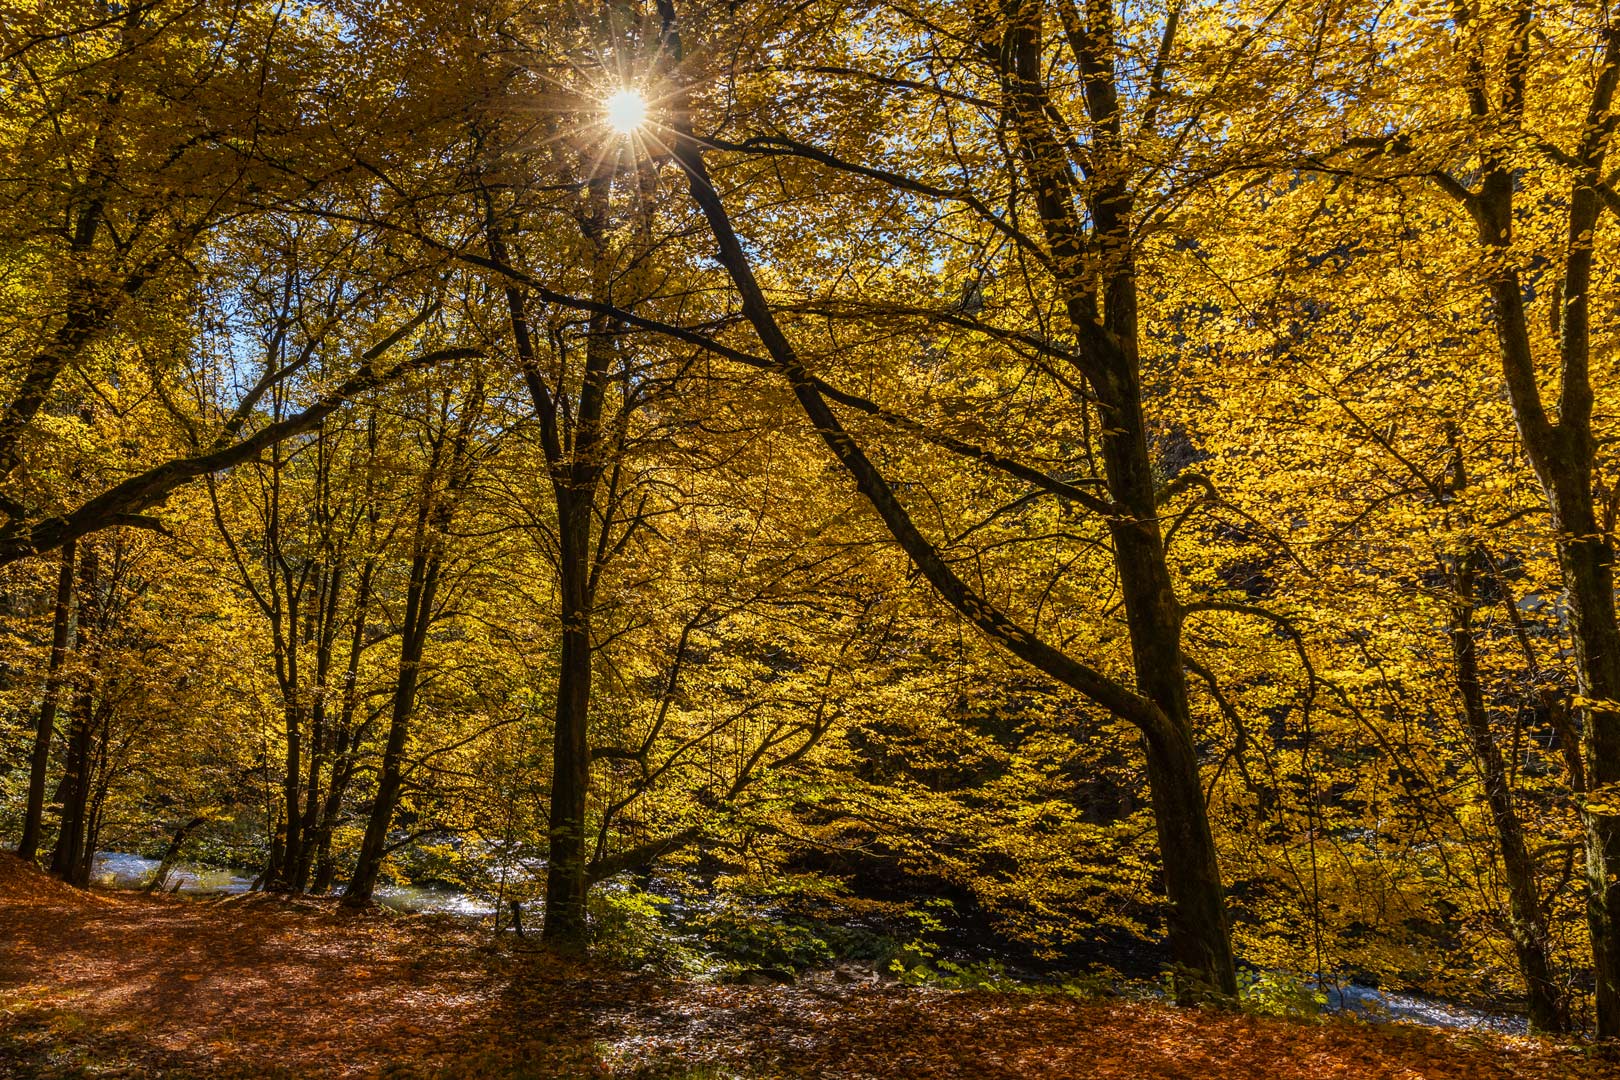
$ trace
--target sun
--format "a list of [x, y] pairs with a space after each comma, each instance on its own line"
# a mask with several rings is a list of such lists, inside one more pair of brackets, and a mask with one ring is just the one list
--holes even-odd
[[647, 120], [648, 108], [646, 100], [637, 90], [627, 88], [618, 91], [605, 100], [606, 121], [611, 128], [621, 134], [630, 134], [637, 130]]

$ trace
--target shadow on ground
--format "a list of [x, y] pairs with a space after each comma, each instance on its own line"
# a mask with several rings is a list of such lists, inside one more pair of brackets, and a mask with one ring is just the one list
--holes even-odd
[[1454, 1080], [1620, 1077], [1620, 1066], [1577, 1047], [1527, 1039], [1333, 1022], [1316, 1025], [1119, 1001], [1085, 1001], [1054, 995], [958, 993], [870, 985], [722, 986], [628, 973], [491, 942], [477, 927], [447, 917], [343, 913], [330, 905], [252, 898], [215, 903], [76, 892], [4, 856], [0, 861], [0, 1076], [22, 1080], [378, 1077], [393, 1080], [554, 1080], [601, 1077], [629, 1080], [1099, 1080], [1323, 1080], [1328, 1077]]

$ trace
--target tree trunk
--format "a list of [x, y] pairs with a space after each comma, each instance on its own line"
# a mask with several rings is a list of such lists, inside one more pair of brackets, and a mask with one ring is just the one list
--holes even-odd
[[1531, 1031], [1557, 1034], [1568, 1030], [1568, 1020], [1563, 998], [1553, 974], [1549, 926], [1539, 898], [1536, 870], [1513, 799], [1507, 771], [1491, 727], [1483, 693], [1473, 623], [1476, 602], [1475, 585], [1481, 555], [1476, 547], [1459, 557], [1453, 580], [1450, 634], [1467, 738], [1482, 779], [1485, 797], [1492, 818], [1509, 893], [1507, 927], [1526, 986]]
[[289, 877], [294, 893], [307, 891], [319, 843], [318, 831], [323, 803], [320, 797], [323, 768], [330, 757], [332, 735], [328, 728], [328, 685], [342, 580], [341, 568], [335, 563], [322, 574], [316, 591], [315, 674], [310, 710], [310, 737], [302, 818], [299, 831], [300, 841]]
[[[526, 317], [523, 293], [514, 286], [505, 290], [515, 348], [537, 422], [550, 476], [558, 521], [558, 566], [561, 625], [548, 832], [547, 895], [541, 935], [550, 946], [567, 950], [583, 950], [588, 933], [586, 909], [590, 883], [586, 828], [590, 775], [589, 715], [593, 659], [591, 624], [599, 550], [593, 553], [591, 524], [606, 455], [603, 420], [606, 392], [614, 358], [611, 320], [600, 314], [591, 316], [570, 446], [558, 418], [564, 412], [542, 376]], [[609, 295], [605, 242], [609, 181], [600, 173], [589, 180], [587, 209], [577, 223], [596, 254], [592, 295], [604, 303]], [[511, 266], [508, 252], [486, 191], [486, 237], [492, 259], [503, 268]], [[559, 373], [558, 394], [565, 382]]]
[[285, 742], [283, 789], [284, 814], [283, 853], [277, 873], [267, 887], [271, 891], [297, 892], [295, 877], [302, 842], [300, 805], [302, 748], [302, 710], [298, 695], [298, 677], [297, 606], [290, 603], [289, 618], [294, 633], [289, 637], [287, 662], [289, 677], [287, 696], [283, 709]]
[[592, 652], [588, 584], [588, 554], [591, 503], [569, 494], [559, 501], [561, 624], [561, 643], [555, 717], [546, 904], [541, 938], [550, 944], [564, 948], [582, 948], [587, 936], [586, 907], [588, 888], [586, 840], [586, 817], [590, 762], [588, 722], [592, 673]]
[[93, 725], [93, 759], [87, 779], [87, 786], [91, 792], [85, 817], [84, 840], [80, 847], [78, 864], [74, 869], [74, 882], [82, 887], [88, 887], [93, 866], [93, 856], [99, 845], [99, 839], [111, 777], [109, 756], [111, 743], [110, 730], [114, 711], [104, 702], [98, 711], [98, 722]]
[[353, 772], [355, 755], [360, 739], [352, 726], [358, 699], [358, 669], [365, 646], [366, 623], [371, 594], [371, 584], [376, 565], [375, 560], [367, 559], [359, 575], [348, 658], [343, 681], [343, 698], [333, 733], [332, 772], [316, 830], [314, 877], [311, 889], [318, 894], [330, 892], [335, 876], [335, 863], [332, 857], [331, 840]]
[[63, 545], [54, 604], [52, 642], [30, 764], [29, 784], [22, 835], [17, 850], [19, 857], [31, 861], [35, 858], [41, 836], [47, 775], [61, 688], [61, 673], [70, 643], [71, 621], [76, 545], [71, 541]]
[[1584, 815], [1587, 839], [1588, 920], [1593, 943], [1599, 1037], [1620, 1038], [1620, 625], [1615, 614], [1614, 547], [1597, 529], [1589, 498], [1582, 513], [1554, 515], [1560, 537], [1559, 554], [1569, 601], [1571, 635], [1575, 646], [1579, 693], [1584, 701], [1582, 744], [1589, 804]]
[[[721, 257], [743, 297], [743, 308], [823, 441], [850, 473], [900, 545], [945, 600], [1000, 645], [1091, 700], [1137, 725], [1144, 733], [1172, 915], [1171, 942], [1178, 971], [1177, 996], [1186, 1001], [1209, 993], [1236, 995], [1236, 981], [1217, 858], [1198, 775], [1179, 651], [1179, 608], [1171, 591], [1154, 509], [1115, 523], [1121, 577], [1132, 598], [1127, 604], [1141, 693], [1136, 693], [1035, 637], [970, 589], [921, 534], [885, 480], [829, 408], [774, 318], [694, 145], [683, 139], [675, 151], [689, 175], [692, 194], [704, 211], [721, 246]], [[1138, 408], [1135, 429], [1110, 440], [1133, 439], [1141, 446], [1135, 456], [1114, 447], [1129, 472], [1108, 478], [1114, 491], [1133, 490], [1150, 476]]]
[[[1236, 980], [1217, 857], [1207, 816], [1192, 736], [1180, 648], [1180, 609], [1165, 560], [1141, 406], [1135, 350], [1135, 283], [1129, 260], [1129, 203], [1118, 190], [1105, 191], [1092, 207], [1103, 252], [1111, 261], [1106, 275], [1107, 325], [1098, 322], [1083, 228], [1076, 219], [1060, 147], [1049, 133], [1040, 68], [1040, 8], [1009, 3], [1006, 35], [986, 50], [1002, 58], [1009, 113], [1014, 114], [1060, 285], [1069, 293], [1070, 318], [1082, 343], [1086, 376], [1104, 403], [1106, 479], [1118, 509], [1109, 522], [1127, 608], [1138, 687], [1135, 692], [1025, 630], [967, 585], [919, 530], [887, 481], [829, 407], [774, 315], [689, 130], [684, 98], [672, 103], [680, 136], [671, 149], [687, 173], [691, 194], [705, 215], [749, 321], [823, 442], [846, 469], [911, 560], [947, 602], [1000, 646], [1143, 730], [1171, 909], [1171, 945], [1178, 968], [1177, 997], [1185, 1001], [1211, 992], [1234, 997]], [[666, 46], [677, 63], [681, 53], [673, 0], [658, 0]], [[1111, 74], [1088, 73], [1088, 84], [1111, 80]]]
[[[589, 716], [593, 662], [592, 617], [598, 550], [593, 553], [591, 528], [603, 463], [603, 404], [613, 356], [609, 321], [600, 315], [591, 318], [571, 453], [553, 457], [553, 486], [559, 521], [559, 580], [561, 631], [550, 807], [546, 905], [541, 938], [554, 948], [582, 950], [587, 940], [587, 901], [590, 884], [586, 829], [590, 774]], [[581, 222], [582, 233], [598, 249], [597, 275], [604, 264], [599, 240], [605, 227], [605, 191], [599, 178], [590, 184], [596, 216]], [[599, 280], [594, 287], [596, 295], [606, 295], [606, 285]]]
[[[1215, 993], [1231, 997], [1237, 994], [1236, 976], [1217, 854], [1204, 800], [1182, 659], [1180, 606], [1166, 560], [1156, 500], [1156, 488], [1134, 364], [1116, 362], [1114, 377], [1096, 388], [1104, 402], [1103, 459], [1110, 495], [1124, 513], [1109, 522], [1129, 633], [1137, 690], [1158, 705], [1169, 722], [1167, 733], [1143, 738], [1167, 898], [1173, 908], [1168, 941], [1176, 967], [1177, 998], [1185, 1003]], [[1134, 341], [1134, 316], [1127, 331], [1123, 339]]]
[[[1115, 512], [1108, 520], [1130, 639], [1137, 691], [1159, 707], [1166, 724], [1145, 732], [1144, 743], [1167, 895], [1173, 910], [1169, 934], [1179, 1000], [1186, 1003], [1213, 993], [1233, 998], [1238, 990], [1218, 858], [1204, 800], [1182, 659], [1182, 615], [1160, 530], [1156, 480], [1143, 409], [1139, 343], [1138, 285], [1134, 267], [1134, 203], [1120, 120], [1112, 7], [1090, 4], [1085, 27], [1076, 8], [1062, 8], [1069, 45], [1082, 72], [1095, 153], [1090, 191], [1074, 192], [1067, 150], [1051, 128], [1043, 62], [1043, 4], [1011, 0], [1000, 48], [1006, 110], [1014, 125], [1069, 320], [1080, 344], [1082, 370], [1097, 399], [1104, 476]], [[1075, 208], [1077, 194], [1090, 205], [1090, 238]]]
[[[91, 780], [91, 753], [94, 731], [94, 673], [86, 669], [80, 675], [68, 732], [63, 780], [60, 786], [61, 822], [52, 856], [51, 871], [65, 881], [82, 887], [88, 883], [88, 874], [81, 875], [80, 867], [85, 866], [87, 817]], [[95, 645], [92, 635], [99, 587], [99, 561], [94, 547], [87, 545], [82, 550], [78, 568], [79, 582], [77, 617], [79, 654], [88, 658]]]
[[70, 884], [82, 887], [88, 884], [87, 877], [81, 878], [80, 868], [84, 864], [89, 796], [94, 717], [93, 696], [86, 685], [76, 695], [68, 734], [63, 782], [60, 788], [61, 820], [51, 862], [51, 872]]
[[363, 906], [370, 903], [388, 846], [387, 842], [402, 785], [405, 751], [425, 647], [440, 570], [439, 558], [423, 549], [433, 541], [426, 535], [427, 517], [432, 511], [425, 501], [418, 524], [418, 552], [414, 558], [407, 593], [399, 662], [379, 783], [355, 869], [343, 895], [343, 903], [348, 906]]
[[354, 772], [355, 758], [360, 740], [359, 734], [340, 729], [334, 748], [334, 761], [332, 777], [328, 787], [316, 831], [315, 844], [314, 875], [310, 890], [321, 896], [331, 891], [336, 875], [336, 865], [331, 846], [333, 834], [343, 806], [343, 802]]
[[[474, 465], [470, 442], [482, 401], [482, 382], [476, 382], [462, 402], [456, 431], [441, 430], [432, 437], [434, 449], [417, 510], [405, 611], [401, 629], [401, 650], [377, 794], [373, 804], [354, 873], [344, 892], [344, 905], [360, 907], [370, 902], [384, 857], [389, 852], [388, 837], [402, 788], [406, 745], [408, 740], [428, 634], [433, 622], [435, 599], [442, 572], [442, 536], [453, 520], [458, 493], [470, 480]], [[362, 623], [358, 616], [350, 666], [358, 663], [356, 650], [361, 647]]]
[[[1588, 920], [1592, 940], [1599, 1037], [1620, 1037], [1620, 853], [1620, 620], [1615, 609], [1614, 544], [1597, 519], [1591, 485], [1595, 461], [1591, 434], [1569, 427], [1570, 416], [1554, 427], [1521, 412], [1515, 403], [1521, 436], [1546, 493], [1568, 605], [1570, 634], [1574, 647], [1578, 697], [1574, 711], [1580, 719], [1581, 754], [1587, 794], [1583, 818], [1586, 832]], [[1506, 321], [1498, 304], [1499, 332], [1511, 334], [1512, 308]], [[1517, 326], [1522, 330], [1523, 311], [1519, 309]]]
[[[1569, 627], [1574, 647], [1586, 795], [1584, 811], [1588, 920], [1593, 952], [1598, 1037], [1620, 1039], [1620, 777], [1620, 620], [1615, 609], [1614, 539], [1599, 520], [1594, 493], [1598, 447], [1593, 433], [1589, 327], [1593, 242], [1599, 207], [1595, 188], [1602, 143], [1582, 149], [1587, 163], [1571, 190], [1568, 243], [1561, 287], [1558, 416], [1554, 422], [1543, 403], [1520, 278], [1509, 255], [1514, 219], [1514, 175], [1494, 160], [1467, 205], [1478, 227], [1481, 246], [1495, 260], [1488, 284], [1503, 375], [1524, 449], [1545, 493], [1568, 601]], [[1608, 112], [1620, 73], [1620, 31], [1611, 33], [1592, 109], [1599, 118]]]
[[206, 818], [198, 816], [191, 819], [177, 828], [163, 854], [153, 877], [142, 891], [148, 894], [162, 891], [165, 882], [174, 865], [178, 860], [186, 841], [193, 830], [205, 822]]
[[[263, 557], [269, 603], [260, 598], [261, 607], [270, 622], [277, 682], [282, 696], [284, 748], [282, 786], [282, 820], [279, 855], [264, 885], [267, 892], [297, 892], [296, 869], [301, 853], [301, 810], [304, 705], [301, 682], [301, 643], [300, 627], [303, 595], [307, 579], [289, 555], [283, 533], [288, 524], [283, 519], [283, 472], [288, 462], [279, 443], [271, 449], [268, 482]], [[284, 403], [277, 398], [273, 415], [279, 420]]]

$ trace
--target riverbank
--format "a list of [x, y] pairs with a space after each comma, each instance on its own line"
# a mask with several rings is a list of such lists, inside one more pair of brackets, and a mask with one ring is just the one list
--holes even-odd
[[375, 911], [353, 915], [316, 901], [291, 904], [260, 897], [204, 902], [71, 890], [3, 855], [0, 865], [0, 1076], [29, 1080], [100, 1078], [388, 1077], [397, 1080], [614, 1077], [642, 1080], [769, 1080], [795, 1078], [954, 1080], [1199, 1078], [1249, 1080], [1567, 1077], [1589, 1080], [1620, 1075], [1620, 1062], [1596, 1060], [1580, 1047], [1524, 1038], [1334, 1021], [1310, 1024], [1120, 1001], [1086, 1001], [1055, 995], [959, 993], [874, 985], [722, 986], [619, 971], [526, 950], [524, 941], [499, 944], [466, 920]]

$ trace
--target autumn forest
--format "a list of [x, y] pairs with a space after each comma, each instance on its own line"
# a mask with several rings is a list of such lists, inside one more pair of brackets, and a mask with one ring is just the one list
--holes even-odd
[[[0, 844], [0, 1076], [831, 1077], [1609, 1075], [1620, 1030], [1620, 136], [1620, 7], [1595, 0], [0, 0]], [[1405, 1001], [1483, 1018], [1456, 1031], [1389, 1036], [1386, 1011]]]

